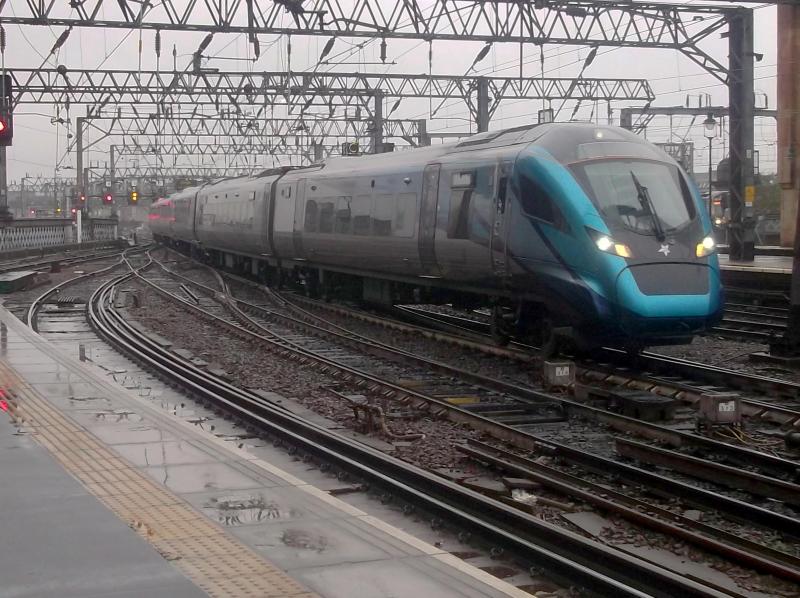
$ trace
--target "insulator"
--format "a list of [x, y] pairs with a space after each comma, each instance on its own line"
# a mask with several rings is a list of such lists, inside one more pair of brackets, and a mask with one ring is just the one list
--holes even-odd
[[387, 44], [385, 38], [383, 38], [380, 45], [380, 57], [382, 62], [385, 63], [387, 58]]
[[1, 24], [0, 26], [0, 52], [4, 53], [5, 52], [6, 44], [6, 37], [5, 30]]
[[155, 52], [157, 57], [160, 57], [161, 53], [161, 37], [160, 30], [156, 30], [155, 41]]
[[207, 35], [201, 43], [198, 49], [198, 52], [201, 53], [206, 49], [211, 42], [213, 38], [214, 33], [213, 32], [208, 34]]

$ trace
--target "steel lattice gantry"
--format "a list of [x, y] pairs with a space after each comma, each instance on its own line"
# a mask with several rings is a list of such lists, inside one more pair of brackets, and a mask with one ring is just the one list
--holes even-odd
[[463, 99], [477, 122], [484, 113], [489, 119], [503, 100], [520, 99], [634, 101], [651, 102], [656, 97], [648, 82], [640, 79], [556, 78], [529, 78], [357, 73], [213, 72], [171, 72], [120, 70], [98, 71], [60, 68], [31, 70], [9, 69], [14, 82], [14, 104], [44, 103], [101, 105], [127, 103], [163, 105], [232, 105], [237, 107], [279, 105], [298, 106], [301, 112], [320, 105], [332, 111], [334, 106], [361, 106], [369, 110], [370, 100], [377, 98], [408, 98]]
[[[716, 117], [729, 116], [730, 111], [727, 106], [688, 107], [682, 106], [648, 106], [639, 107], [625, 107], [620, 110], [620, 125], [637, 133], [642, 133], [656, 116], [701, 116], [712, 115]], [[773, 110], [761, 108], [754, 108], [754, 116], [773, 118], [777, 119], [777, 110]], [[640, 115], [634, 123], [633, 115]]]
[[[409, 39], [556, 44], [673, 49], [681, 52], [729, 87], [730, 124], [731, 258], [752, 260], [752, 252], [744, 252], [747, 229], [743, 224], [744, 195], [753, 178], [753, 9], [730, 5], [676, 4], [607, 0], [535, 0], [531, 2], [500, 0], [435, 0], [424, 8], [418, 0], [247, 0], [208, 0], [186, 4], [179, 0], [118, 0], [114, 3], [101, 0], [84, 0], [71, 2], [29, 1], [12, 9], [10, 0], [0, 0], [0, 22], [54, 27], [105, 27], [109, 28], [248, 33], [258, 55], [258, 34], [311, 35]], [[727, 66], [701, 48], [700, 43], [717, 33], [728, 36]]]
[[[265, 150], [261, 155], [285, 156], [307, 155], [310, 160], [321, 158], [320, 151], [344, 141], [365, 142], [365, 147], [388, 138], [398, 138], [410, 145], [426, 145], [430, 143], [425, 120], [383, 120], [381, 129], [377, 132], [375, 119], [358, 120], [351, 118], [274, 118], [267, 114], [245, 116], [237, 113], [221, 114], [209, 114], [197, 109], [189, 111], [168, 110], [157, 113], [148, 113], [138, 109], [128, 115], [119, 110], [95, 107], [87, 111], [87, 116], [78, 118], [75, 137], [77, 186], [84, 189], [88, 183], [88, 173], [84, 165], [84, 155], [87, 150], [113, 135], [122, 138], [129, 147], [138, 148], [139, 155], [160, 154], [163, 146], [172, 146], [177, 156], [181, 147], [190, 149], [202, 146], [226, 146], [239, 148], [242, 155], [254, 155], [260, 153], [259, 147]], [[88, 132], [95, 133], [91, 142], [86, 137]], [[298, 151], [293, 150], [292, 145], [298, 146]], [[117, 159], [112, 154], [111, 163]]]
[[695, 5], [673, 5], [650, 2], [622, 3], [606, 0], [537, 0], [530, 2], [471, 0], [436, 0], [429, 5], [413, 0], [312, 0], [308, 2], [297, 0], [208, 0], [186, 4], [180, 0], [162, 0], [158, 3], [139, 0], [85, 0], [78, 2], [28, 2], [11, 9], [11, 0], [0, 0], [0, 17], [4, 22], [28, 25], [248, 33], [253, 40], [256, 34], [311, 35], [495, 42], [672, 48], [683, 52], [707, 69], [717, 71], [720, 78], [725, 78], [725, 67], [697, 47], [698, 43], [727, 25], [727, 12], [736, 8]]

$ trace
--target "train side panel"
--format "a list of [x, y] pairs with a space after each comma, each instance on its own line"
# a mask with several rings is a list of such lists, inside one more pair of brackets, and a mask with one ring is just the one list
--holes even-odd
[[416, 236], [416, 219], [422, 178], [415, 172], [407, 172], [321, 179], [311, 177], [305, 182], [300, 224], [303, 250], [307, 259], [312, 262], [334, 266], [360, 268], [387, 273], [416, 275], [419, 270], [419, 259]]
[[269, 253], [268, 238], [268, 220], [270, 196], [270, 189], [275, 177], [260, 177], [248, 179], [235, 179], [203, 187], [198, 194], [195, 221], [196, 238], [203, 247], [226, 250], [249, 255], [263, 255]]

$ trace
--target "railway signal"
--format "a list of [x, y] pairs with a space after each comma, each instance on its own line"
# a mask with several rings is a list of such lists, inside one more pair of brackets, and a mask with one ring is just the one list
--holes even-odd
[[107, 204], [111, 204], [113, 201], [113, 196], [110, 192], [106, 192], [103, 197], [103, 201]]
[[0, 110], [0, 146], [12, 146], [13, 130], [10, 117], [4, 110]]
[[12, 80], [10, 74], [4, 74], [0, 80], [0, 146], [8, 146], [12, 145], [13, 133], [13, 123], [11, 111], [12, 101]]
[[133, 205], [137, 204], [139, 196], [138, 195], [138, 191], [134, 190], [130, 192], [130, 203]]

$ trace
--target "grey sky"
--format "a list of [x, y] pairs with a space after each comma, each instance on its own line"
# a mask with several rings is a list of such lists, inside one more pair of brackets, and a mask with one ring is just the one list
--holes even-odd
[[[61, 29], [5, 25], [8, 42], [4, 61], [7, 68], [63, 64], [70, 68], [137, 69], [139, 64], [139, 37], [142, 43], [141, 69], [155, 69], [154, 31], [75, 29], [55, 58], [44, 61]], [[699, 94], [709, 93], [712, 103], [727, 105], [727, 89], [685, 56], [669, 50], [643, 50], [600, 48], [595, 60], [583, 74], [588, 77], [648, 78], [657, 95], [656, 105], [684, 105], [688, 94], [694, 106]], [[68, 143], [66, 127], [51, 124], [51, 117], [67, 115], [65, 107], [23, 105], [15, 117], [15, 145], [9, 149], [9, 181], [17, 180], [27, 174], [53, 176], [55, 164], [75, 166], [74, 152], [64, 153]], [[360, 50], [358, 46], [367, 40], [338, 38], [330, 56], [345, 64], [317, 67], [323, 70], [428, 73], [428, 43], [419, 41], [387, 40], [389, 61], [397, 61], [397, 65], [364, 65], [379, 61], [379, 41], [367, 42]], [[215, 57], [206, 64], [224, 70], [286, 70], [286, 37], [259, 36], [263, 56], [256, 62], [246, 60], [252, 56], [251, 46], [242, 34], [217, 34], [205, 53]], [[763, 106], [765, 94], [770, 108], [776, 107], [776, 8], [768, 5], [755, 11], [755, 50], [765, 56], [755, 67], [757, 105]], [[695, 159], [700, 171], [708, 161], [707, 144], [700, 118], [690, 127], [691, 117], [669, 119], [661, 117], [651, 122], [647, 137], [657, 142], [685, 137], [695, 141]], [[474, 42], [435, 42], [433, 46], [433, 73], [465, 74], [482, 45]], [[585, 47], [545, 45], [545, 76], [577, 76], [589, 49]], [[162, 32], [161, 70], [173, 70], [172, 47], [176, 46], [178, 69], [185, 69], [204, 34], [169, 32]], [[496, 44], [473, 73], [519, 76], [519, 44]], [[447, 101], [427, 127], [432, 131], [458, 131], [475, 130], [462, 100]], [[492, 120], [492, 128], [515, 126], [534, 121], [542, 102], [520, 101], [503, 104]], [[327, 37], [294, 37], [292, 41], [292, 71], [314, 69]], [[763, 173], [775, 169], [775, 121], [757, 118], [755, 132]], [[428, 99], [404, 100], [392, 118], [427, 118], [430, 112]], [[540, 76], [540, 50], [535, 45], [524, 46], [523, 76]], [[701, 46], [725, 64], [727, 57], [727, 40], [714, 35]], [[606, 105], [582, 105], [577, 118], [606, 120]], [[106, 161], [108, 142], [89, 153], [89, 160]], [[72, 106], [68, 114], [72, 120], [85, 114], [85, 106]], [[722, 158], [722, 144], [720, 139], [715, 140], [714, 162]], [[561, 119], [568, 118], [574, 105], [568, 103], [560, 114]], [[74, 170], [62, 170], [58, 176], [74, 177]], [[625, 105], [617, 102], [615, 110]]]

